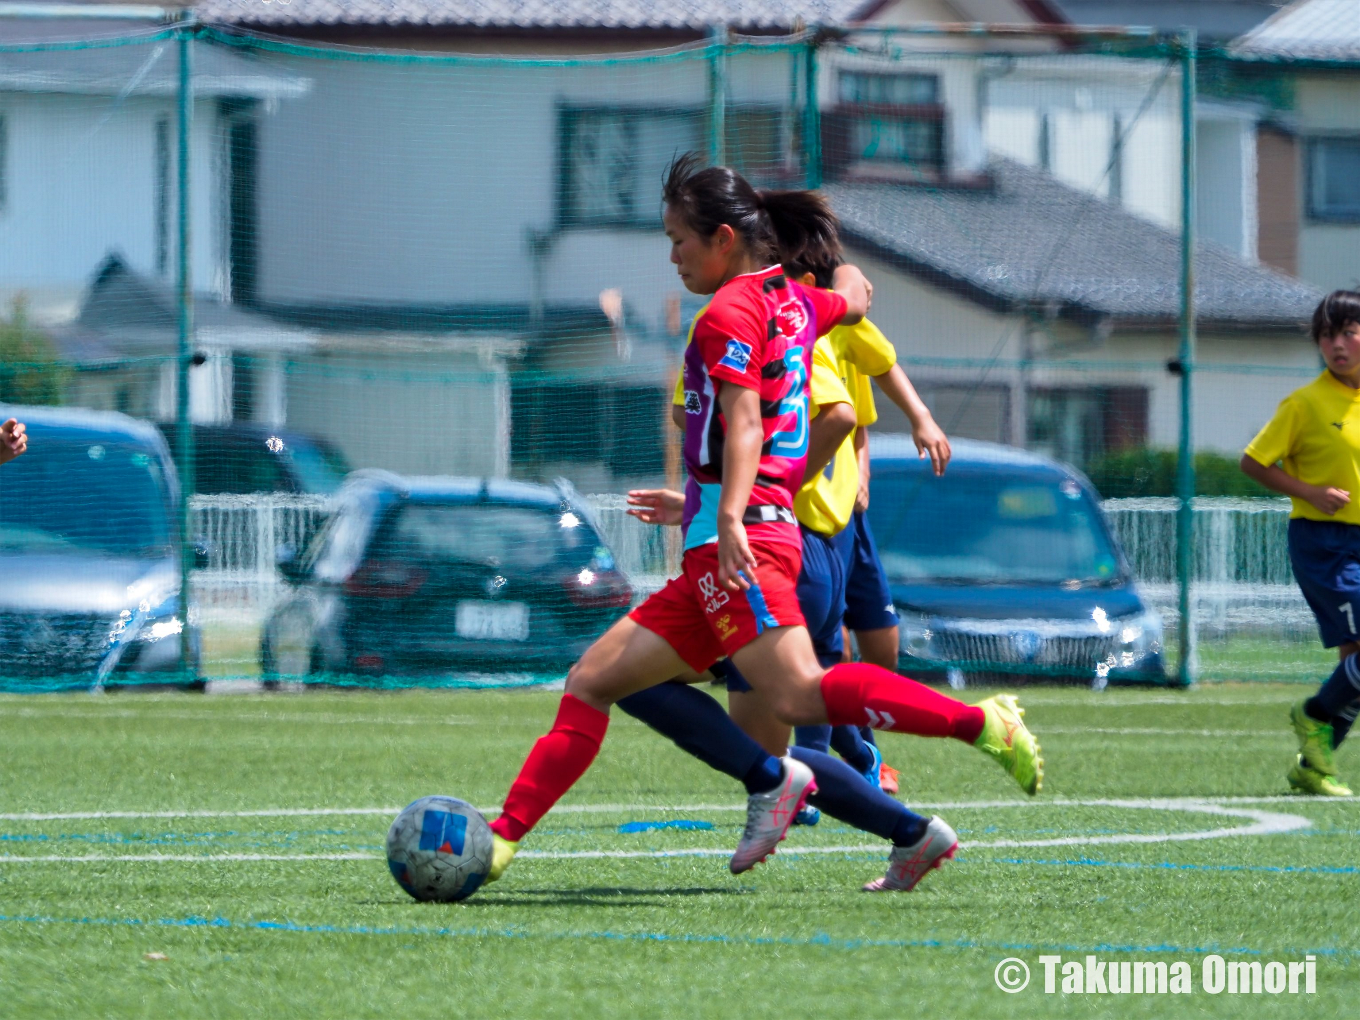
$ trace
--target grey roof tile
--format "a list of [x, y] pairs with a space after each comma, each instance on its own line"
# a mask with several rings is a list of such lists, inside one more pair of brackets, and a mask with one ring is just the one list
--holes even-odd
[[[944, 189], [873, 183], [838, 183], [824, 188], [851, 243], [857, 241], [915, 273], [999, 308], [1057, 305], [1069, 315], [1155, 322], [1175, 321], [1180, 309], [1180, 245], [1178, 235], [1100, 199], [1062, 184], [1041, 171], [1001, 159], [991, 166], [994, 188]], [[1195, 260], [1197, 313], [1200, 320], [1230, 326], [1286, 326], [1306, 322], [1322, 293], [1316, 288], [1270, 269], [1247, 262], [1220, 246], [1201, 243]]]
[[1230, 48], [1239, 57], [1310, 61], [1347, 62], [1360, 62], [1360, 3], [1355, 0], [1302, 0], [1287, 6], [1238, 40]]
[[799, 20], [806, 24], [842, 24], [852, 20], [858, 11], [869, 6], [868, 0], [603, 0], [203, 0], [196, 6], [200, 18], [211, 23], [247, 23], [261, 25], [428, 25], [506, 28], [700, 29], [715, 23], [753, 29], [789, 29]]

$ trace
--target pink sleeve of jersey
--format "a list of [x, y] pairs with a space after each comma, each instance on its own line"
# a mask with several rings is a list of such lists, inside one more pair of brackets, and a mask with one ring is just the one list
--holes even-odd
[[812, 303], [816, 320], [816, 335], [820, 337], [825, 335], [838, 324], [845, 315], [848, 308], [847, 300], [836, 292], [815, 287], [800, 287]]
[[710, 377], [735, 384], [745, 388], [759, 390], [765, 355], [766, 340], [765, 331], [757, 326], [761, 319], [761, 310], [748, 308], [739, 300], [715, 301], [695, 324], [692, 342], [697, 345]]

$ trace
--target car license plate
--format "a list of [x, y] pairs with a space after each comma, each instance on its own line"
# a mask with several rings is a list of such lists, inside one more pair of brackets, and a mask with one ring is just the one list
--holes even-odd
[[529, 606], [524, 602], [460, 601], [456, 608], [456, 634], [463, 639], [523, 641], [529, 637]]

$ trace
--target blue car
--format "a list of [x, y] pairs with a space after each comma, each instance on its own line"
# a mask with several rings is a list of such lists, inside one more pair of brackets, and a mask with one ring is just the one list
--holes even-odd
[[1027, 678], [1087, 683], [1098, 689], [1112, 682], [1165, 682], [1162, 621], [1141, 597], [1125, 557], [1103, 517], [1095, 491], [1081, 473], [1050, 458], [995, 444], [964, 440], [953, 442], [954, 456], [944, 476], [936, 478], [907, 436], [877, 435], [871, 439], [871, 498], [868, 514], [900, 618], [900, 670], [926, 680], [945, 679], [956, 689], [975, 682], [1014, 682]]
[[[154, 425], [114, 413], [62, 408], [0, 405], [0, 419], [15, 417], [28, 426], [28, 452], [0, 468], [0, 677], [9, 689], [36, 690], [127, 681], [132, 673], [162, 676], [179, 668], [183, 618], [179, 608], [178, 481], [166, 444]], [[198, 636], [190, 634], [197, 658]]]
[[569, 665], [630, 606], [633, 593], [584, 502], [565, 481], [553, 487], [501, 479], [398, 476], [385, 471], [363, 470], [352, 473], [336, 497], [336, 508], [300, 558], [293, 562], [285, 549], [279, 568], [294, 587], [272, 610], [262, 635], [261, 666], [266, 682], [338, 674], [373, 676], [398, 674], [437, 677], [454, 673], [562, 669]]

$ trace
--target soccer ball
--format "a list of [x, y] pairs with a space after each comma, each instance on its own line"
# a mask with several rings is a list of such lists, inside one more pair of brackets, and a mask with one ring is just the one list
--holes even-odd
[[386, 846], [389, 869], [399, 885], [416, 900], [449, 902], [461, 900], [471, 895], [481, 884], [489, 870], [492, 859], [493, 837], [486, 820], [476, 808], [457, 798], [445, 796], [427, 796], [413, 802], [400, 813], [389, 829]]

